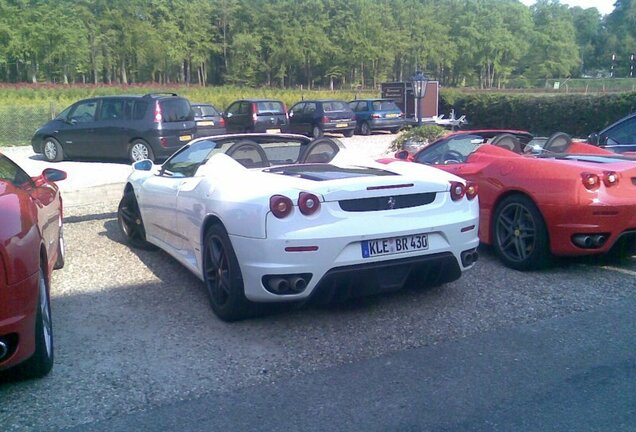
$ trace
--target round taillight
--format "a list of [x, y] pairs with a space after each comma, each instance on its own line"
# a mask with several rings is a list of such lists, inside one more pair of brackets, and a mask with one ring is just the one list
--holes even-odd
[[603, 176], [603, 182], [607, 188], [608, 187], [609, 187], [617, 185], [619, 180], [619, 177], [617, 173], [612, 171], [604, 171]]
[[305, 192], [300, 192], [298, 202], [299, 209], [302, 214], [307, 216], [313, 214], [319, 210], [320, 206], [320, 202], [319, 198], [315, 195], [311, 193]]
[[270, 209], [274, 215], [278, 218], [284, 218], [290, 214], [292, 210], [293, 206], [291, 199], [285, 196], [281, 195], [275, 195], [270, 198]]
[[474, 199], [477, 196], [478, 192], [478, 186], [476, 183], [468, 181], [466, 185], [465, 190], [466, 197], [470, 200]]
[[453, 201], [457, 201], [463, 198], [466, 192], [466, 188], [463, 183], [453, 181], [452, 183], [451, 181], [451, 186], [450, 190], [451, 198]]
[[598, 175], [597, 174], [589, 173], [582, 173], [581, 176], [584, 187], [589, 190], [593, 190], [597, 189], [600, 185], [600, 179]]

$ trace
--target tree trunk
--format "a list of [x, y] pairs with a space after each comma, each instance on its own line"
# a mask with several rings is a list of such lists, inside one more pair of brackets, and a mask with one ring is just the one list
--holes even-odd
[[122, 84], [127, 85], [128, 83], [127, 72], [126, 68], [125, 57], [123, 57], [121, 61], [121, 82]]

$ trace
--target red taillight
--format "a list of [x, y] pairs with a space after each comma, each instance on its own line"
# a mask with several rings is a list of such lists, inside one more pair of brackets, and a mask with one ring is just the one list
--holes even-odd
[[292, 210], [293, 206], [291, 199], [285, 196], [279, 195], [275, 195], [270, 198], [270, 209], [274, 215], [278, 218], [284, 218], [290, 214]]
[[473, 200], [478, 194], [478, 186], [476, 183], [468, 181], [466, 184], [465, 188], [465, 192], [466, 196], [469, 200]]
[[221, 127], [225, 127], [225, 122], [224, 118], [221, 117], [219, 121], [220, 128]]
[[324, 123], [328, 123], [329, 121], [328, 117], [327, 116], [323, 116], [321, 119], [321, 121], [324, 125]]
[[617, 185], [619, 181], [619, 177], [617, 173], [613, 171], [604, 171], [603, 174], [603, 183], [604, 183], [606, 187], [611, 187]]
[[162, 114], [160, 105], [158, 101], [157, 100], [155, 104], [154, 121], [156, 123], [161, 123], [162, 121]]
[[256, 124], [257, 120], [257, 112], [258, 108], [256, 103], [252, 103], [252, 119], [254, 124]]
[[581, 176], [584, 187], [589, 190], [593, 190], [597, 189], [600, 185], [600, 179], [598, 175], [597, 174], [589, 173], [582, 173]]
[[377, 114], [372, 114], [371, 117], [373, 119], [377, 119], [381, 118], [381, 115]]
[[315, 195], [307, 192], [301, 192], [299, 195], [298, 204], [300, 212], [304, 215], [308, 216], [313, 214], [319, 210], [320, 206], [320, 202], [319, 198]]
[[463, 183], [454, 181], [450, 182], [451, 185], [450, 190], [451, 198], [453, 201], [457, 201], [463, 198], [466, 193], [466, 188]]

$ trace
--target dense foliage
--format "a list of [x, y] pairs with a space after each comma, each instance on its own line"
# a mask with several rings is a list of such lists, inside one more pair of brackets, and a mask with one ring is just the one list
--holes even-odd
[[[169, 83], [228, 84], [244, 86], [369, 88], [383, 81], [407, 79], [417, 67], [422, 69], [446, 86], [505, 87], [528, 80], [570, 77], [613, 71], [616, 76], [629, 76], [629, 53], [636, 53], [636, 3], [632, 0], [617, 0], [614, 12], [602, 18], [596, 9], [569, 8], [555, 0], [540, 0], [530, 8], [515, 0], [0, 0], [0, 82], [117, 83], [124, 84], [146, 82]], [[614, 52], [617, 60], [612, 65], [611, 56]]]

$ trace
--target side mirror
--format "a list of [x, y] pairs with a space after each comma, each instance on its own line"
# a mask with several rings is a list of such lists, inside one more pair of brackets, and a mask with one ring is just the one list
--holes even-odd
[[133, 169], [139, 171], [151, 171], [154, 165], [152, 161], [148, 159], [143, 159], [145, 160], [138, 161], [133, 164]]
[[293, 117], [294, 113], [293, 111], [289, 111], [288, 115], [290, 118]]
[[226, 114], [225, 112], [225, 116], [228, 118], [232, 117], [233, 114], [231, 112], [227, 112]]
[[55, 182], [63, 180], [67, 178], [67, 173], [64, 171], [58, 169], [52, 168], [48, 168], [44, 169], [41, 175], [46, 181], [51, 182]]
[[409, 152], [406, 150], [403, 150], [396, 152], [395, 155], [394, 155], [396, 159], [407, 160], [409, 156]]
[[589, 135], [587, 139], [588, 143], [595, 145], [598, 145], [599, 143], [599, 137], [598, 133], [593, 133]]

